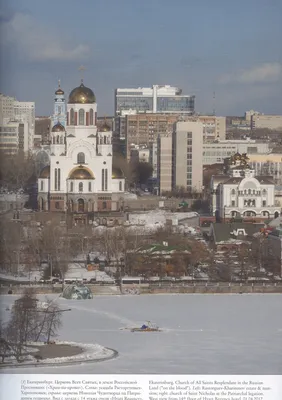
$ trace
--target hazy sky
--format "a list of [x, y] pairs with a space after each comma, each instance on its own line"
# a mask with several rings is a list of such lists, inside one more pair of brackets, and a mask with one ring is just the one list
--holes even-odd
[[203, 113], [213, 111], [213, 91], [215, 91], [215, 106], [217, 115], [242, 115], [246, 109], [253, 109], [267, 113], [282, 113], [282, 0], [86, 0], [8, 0], [3, 0], [0, 13], [1, 29], [1, 93], [12, 95], [23, 101], [36, 101], [36, 115], [48, 115], [52, 112], [54, 92], [59, 78], [67, 95], [80, 81], [79, 65], [83, 64], [87, 69], [84, 74], [85, 84], [95, 91], [100, 115], [113, 113], [115, 87], [127, 87], [150, 86], [154, 84], [169, 84], [183, 88], [183, 94], [196, 94], [196, 111]]

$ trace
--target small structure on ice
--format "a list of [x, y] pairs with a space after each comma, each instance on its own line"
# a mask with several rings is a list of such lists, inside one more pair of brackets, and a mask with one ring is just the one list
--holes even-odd
[[141, 324], [143, 325], [140, 327], [136, 327], [131, 329], [131, 332], [157, 332], [161, 331], [157, 325], [149, 321], [145, 324]]
[[75, 299], [79, 300], [86, 299], [91, 299], [94, 297], [93, 296], [90, 290], [87, 286], [80, 284], [75, 284], [73, 285], [69, 285], [65, 287], [63, 292], [62, 297], [68, 299]]

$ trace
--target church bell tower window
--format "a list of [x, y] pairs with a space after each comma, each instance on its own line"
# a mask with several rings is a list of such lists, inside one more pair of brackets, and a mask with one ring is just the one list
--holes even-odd
[[90, 118], [89, 125], [94, 125], [94, 114], [93, 109], [90, 109]]
[[85, 125], [85, 111], [82, 109], [80, 109], [79, 112], [79, 125]]
[[70, 111], [70, 125], [74, 125], [75, 123], [75, 115], [73, 107]]

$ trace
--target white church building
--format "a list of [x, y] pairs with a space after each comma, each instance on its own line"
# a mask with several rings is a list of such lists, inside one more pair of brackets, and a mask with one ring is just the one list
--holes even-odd
[[55, 94], [55, 102], [60, 108], [57, 114], [58, 118], [51, 130], [50, 165], [42, 169], [38, 181], [38, 207], [41, 211], [64, 212], [74, 214], [74, 219], [86, 224], [92, 219], [95, 212], [107, 212], [120, 210], [125, 187], [125, 180], [121, 169], [113, 168], [112, 161], [113, 154], [112, 145], [112, 129], [106, 123], [98, 130], [96, 125], [97, 115], [97, 107], [95, 95], [91, 89], [86, 87], [81, 80], [81, 85], [72, 90], [68, 100], [65, 127], [63, 122], [64, 106], [64, 91], [59, 87]]
[[228, 174], [213, 176], [211, 180], [211, 190], [212, 194], [211, 205], [212, 211], [217, 220], [225, 222], [235, 219], [252, 220], [258, 222], [274, 218], [280, 216], [281, 210], [280, 205], [275, 203], [275, 186], [272, 176], [255, 176], [255, 172], [248, 164], [246, 155], [241, 155], [237, 153], [230, 160], [230, 166]]

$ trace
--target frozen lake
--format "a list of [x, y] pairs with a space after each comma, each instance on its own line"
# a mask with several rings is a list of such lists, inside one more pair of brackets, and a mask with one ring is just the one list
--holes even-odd
[[[63, 373], [104, 374], [123, 373], [133, 374], [142, 373], [151, 374], [155, 373], [162, 374], [282, 374], [282, 296], [269, 294], [257, 295], [187, 295], [104, 296], [98, 296], [91, 300], [80, 301], [60, 299], [58, 301], [63, 308], [72, 308], [71, 312], [64, 313], [63, 324], [58, 340], [64, 340], [91, 343], [95, 342], [119, 351], [119, 358], [99, 363], [63, 367], [21, 368], [5, 370], [9, 373]], [[132, 333], [121, 328], [140, 324], [148, 320], [156, 323], [164, 332], [146, 333]], [[15, 296], [1, 296], [1, 319], [5, 320], [9, 313], [6, 309], [15, 300]]]

